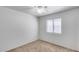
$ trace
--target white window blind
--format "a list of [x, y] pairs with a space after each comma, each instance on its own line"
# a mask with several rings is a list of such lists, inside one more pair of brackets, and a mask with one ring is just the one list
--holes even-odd
[[47, 19], [46, 26], [46, 31], [50, 33], [61, 33], [61, 18], [54, 18], [56, 19], [48, 20]]
[[51, 33], [52, 31], [53, 33], [53, 20], [47, 20], [46, 25], [47, 23], [46, 30], [46, 31]]

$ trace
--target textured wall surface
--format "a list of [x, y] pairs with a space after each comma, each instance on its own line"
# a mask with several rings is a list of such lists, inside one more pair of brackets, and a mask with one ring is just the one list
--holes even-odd
[[6, 51], [10, 49], [14, 48], [18, 46], [20, 46], [35, 40], [37, 39], [38, 29], [37, 18], [34, 16], [30, 15], [26, 13], [20, 13], [22, 12], [12, 10], [4, 7], [0, 7], [0, 51]]
[[[39, 35], [40, 39], [53, 43], [63, 46], [69, 48], [76, 50], [78, 50], [79, 52], [79, 42], [78, 44], [79, 40], [79, 8], [75, 8], [75, 9], [65, 11], [54, 14], [49, 15], [41, 17], [40, 17], [39, 21], [40, 19], [40, 25], [39, 23], [40, 29], [40, 37]], [[47, 33], [46, 30], [46, 20], [56, 18], [57, 17], [61, 17], [62, 21], [62, 34], [61, 34]]]

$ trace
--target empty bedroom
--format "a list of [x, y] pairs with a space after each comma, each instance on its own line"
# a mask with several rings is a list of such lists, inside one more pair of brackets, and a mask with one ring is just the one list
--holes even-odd
[[79, 23], [79, 7], [77, 6], [0, 6], [0, 52], [78, 52], [79, 50], [79, 25], [78, 27]]

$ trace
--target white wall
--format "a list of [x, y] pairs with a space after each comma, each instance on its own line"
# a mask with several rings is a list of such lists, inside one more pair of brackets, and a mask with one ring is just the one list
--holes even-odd
[[4, 7], [0, 7], [0, 51], [6, 51], [13, 48], [20, 46], [35, 40], [37, 39], [38, 26], [37, 22], [37, 18], [31, 15], [22, 13], [17, 11], [12, 10]]
[[[74, 50], [78, 50], [79, 52], [79, 8], [75, 8], [77, 9], [74, 9], [62, 12], [58, 13], [45, 16], [41, 17], [40, 17], [39, 21], [40, 19], [40, 26], [39, 24], [40, 28], [40, 39], [47, 41], [52, 43], [57, 44], [61, 46], [63, 46]], [[62, 21], [62, 34], [54, 34], [52, 33], [50, 34], [46, 32], [46, 20], [48, 19], [52, 19], [56, 17], [61, 17]]]

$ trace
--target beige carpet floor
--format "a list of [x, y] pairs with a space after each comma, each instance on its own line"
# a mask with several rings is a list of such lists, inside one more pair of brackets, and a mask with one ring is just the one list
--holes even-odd
[[9, 52], [76, 52], [70, 49], [65, 48], [57, 45], [46, 42], [41, 40], [37, 40], [37, 41], [32, 42], [28, 44], [26, 44], [22, 46], [18, 47], [8, 51]]

